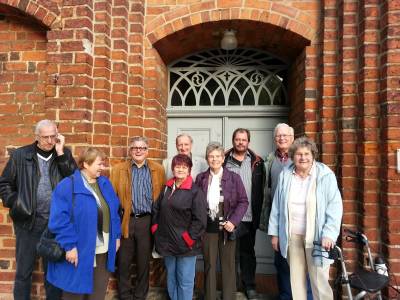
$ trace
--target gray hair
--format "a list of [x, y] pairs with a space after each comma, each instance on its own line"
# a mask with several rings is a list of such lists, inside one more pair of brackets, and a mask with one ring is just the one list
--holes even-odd
[[316, 161], [318, 154], [318, 149], [314, 141], [313, 141], [309, 138], [305, 136], [304, 136], [296, 139], [290, 147], [289, 150], [289, 156], [293, 162], [294, 158], [294, 155], [297, 150], [304, 147], [311, 151], [313, 157]]
[[191, 144], [193, 144], [193, 138], [188, 134], [186, 133], [183, 133], [179, 134], [176, 138], [176, 144], [178, 144], [178, 139], [182, 137], [186, 137], [190, 139]]
[[40, 121], [36, 124], [35, 129], [34, 131], [35, 135], [39, 135], [40, 131], [43, 127], [48, 127], [53, 126], [57, 131], [57, 126], [55, 122], [51, 120], [45, 119]]
[[140, 136], [135, 136], [131, 138], [130, 139], [129, 147], [131, 148], [135, 142], [144, 142], [148, 148], [148, 139], [146, 137]]
[[207, 145], [206, 149], [206, 153], [205, 157], [207, 161], [208, 156], [211, 152], [215, 150], [220, 151], [223, 156], [224, 154], [224, 149], [221, 143], [217, 142], [211, 142]]
[[294, 129], [292, 127], [285, 123], [280, 123], [276, 125], [274, 131], [274, 137], [275, 137], [277, 132], [279, 128], [284, 127], [289, 129], [290, 134], [294, 136]]

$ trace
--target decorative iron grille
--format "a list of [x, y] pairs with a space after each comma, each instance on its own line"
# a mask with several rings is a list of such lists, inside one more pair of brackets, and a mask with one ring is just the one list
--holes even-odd
[[237, 106], [262, 106], [275, 105], [284, 106], [288, 104], [287, 97], [287, 75], [288, 65], [283, 61], [267, 53], [252, 49], [238, 49], [229, 51], [218, 49], [209, 50], [190, 55], [173, 63], [169, 67], [169, 107], [191, 107], [195, 106], [206, 107]]

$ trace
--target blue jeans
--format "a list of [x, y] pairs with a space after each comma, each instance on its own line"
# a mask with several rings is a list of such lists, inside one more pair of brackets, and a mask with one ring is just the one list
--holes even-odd
[[[282, 256], [280, 252], [275, 251], [274, 264], [276, 268], [277, 274], [277, 278], [279, 293], [279, 300], [291, 300], [292, 296], [290, 280], [290, 271], [288, 263], [286, 259]], [[307, 300], [313, 300], [312, 292], [309, 277], [307, 280]]]
[[191, 300], [193, 296], [194, 280], [195, 276], [196, 256], [179, 257], [171, 256], [164, 257], [164, 261], [167, 271], [167, 283], [168, 293], [171, 300]]
[[[16, 237], [16, 271], [14, 287], [14, 300], [29, 300], [30, 299], [31, 290], [32, 274], [37, 256], [36, 251], [36, 246], [40, 238], [41, 234], [47, 226], [47, 222], [38, 218], [32, 230], [28, 230], [15, 225], [14, 224], [14, 229]], [[61, 299], [61, 290], [52, 285], [46, 280], [47, 266], [47, 261], [43, 259], [43, 267], [45, 280], [44, 285], [46, 293], [46, 300], [57, 300]]]

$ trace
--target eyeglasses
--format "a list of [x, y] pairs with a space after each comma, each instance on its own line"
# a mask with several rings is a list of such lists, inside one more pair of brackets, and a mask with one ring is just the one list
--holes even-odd
[[275, 138], [278, 139], [282, 138], [287, 139], [289, 137], [294, 136], [292, 135], [282, 134], [280, 135], [276, 135]]
[[131, 147], [131, 150], [136, 151], [141, 151], [139, 152], [145, 151], [149, 148], [145, 147]]
[[55, 140], [57, 137], [57, 135], [50, 135], [48, 136], [39, 136], [39, 138], [41, 138], [43, 140], [50, 140], [48, 139], [52, 140]]

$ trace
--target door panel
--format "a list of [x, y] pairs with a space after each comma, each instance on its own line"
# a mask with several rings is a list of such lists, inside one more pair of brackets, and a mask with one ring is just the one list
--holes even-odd
[[[275, 147], [273, 137], [273, 132], [276, 124], [287, 121], [283, 118], [263, 117], [252, 117], [250, 118], [228, 118], [226, 125], [226, 130], [225, 141], [227, 148], [232, 147], [232, 135], [234, 130], [239, 127], [243, 127], [250, 130], [250, 141], [249, 148], [252, 150], [264, 159]], [[264, 232], [258, 230], [256, 236], [256, 244], [255, 248], [257, 260], [257, 273], [266, 274], [270, 274], [275, 272], [273, 264], [273, 251], [271, 245], [269, 236]]]
[[222, 142], [222, 118], [168, 118], [168, 157], [173, 157], [176, 153], [176, 149], [175, 142], [176, 136], [182, 133], [187, 133], [192, 136], [194, 142], [192, 150], [193, 155], [203, 157], [205, 156], [205, 149], [209, 142], [213, 141], [217, 141]]
[[250, 131], [251, 139], [249, 147], [264, 159], [274, 147], [273, 135], [273, 131], [277, 123], [286, 121], [282, 118], [262, 117], [252, 117], [250, 118], [227, 118], [226, 127], [226, 131], [225, 142], [226, 148], [232, 147], [232, 134], [236, 128], [240, 127], [249, 129]]
[[[211, 141], [217, 141], [222, 142], [226, 150], [232, 147], [232, 133], [236, 128], [241, 127], [249, 129], [251, 134], [250, 148], [264, 159], [266, 158], [267, 154], [274, 149], [273, 131], [277, 123], [286, 122], [286, 118], [276, 117], [216, 117], [214, 118], [168, 118], [168, 156], [170, 157], [176, 154], [175, 139], [178, 134], [184, 132], [190, 134], [193, 138], [194, 142], [192, 151], [195, 155], [204, 157], [206, 146]], [[267, 234], [258, 230], [257, 232], [255, 249], [257, 258], [257, 273], [266, 274], [270, 274], [275, 273], [273, 262], [273, 251], [271, 247], [270, 240]], [[200, 269], [203, 264], [199, 264]]]

